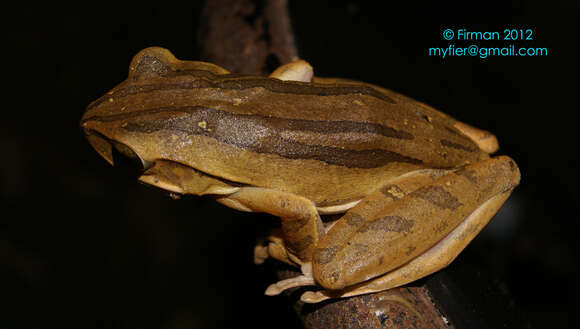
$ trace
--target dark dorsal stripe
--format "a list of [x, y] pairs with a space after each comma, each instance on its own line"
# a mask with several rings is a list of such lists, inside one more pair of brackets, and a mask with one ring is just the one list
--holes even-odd
[[[258, 76], [247, 76], [236, 74], [216, 74], [208, 70], [198, 69], [183, 69], [169, 65], [162, 60], [154, 56], [142, 56], [134, 73], [131, 77], [136, 82], [142, 74], [152, 74], [163, 77], [188, 76], [207, 79], [215, 82], [219, 88], [228, 89], [240, 89], [262, 87], [270, 91], [278, 93], [305, 94], [324, 96], [329, 96], [349, 94], [364, 94], [372, 96], [393, 104], [396, 102], [393, 99], [371, 87], [364, 85], [338, 85], [322, 86], [317, 84], [313, 84], [293, 81], [282, 81], [278, 79], [269, 78]], [[239, 86], [239, 81], [234, 80], [244, 80], [248, 85], [244, 87]]]
[[[411, 139], [413, 135], [380, 125], [346, 121], [331, 122], [296, 119], [285, 119], [268, 117], [256, 115], [241, 115], [199, 106], [153, 109], [106, 116], [88, 118], [83, 121], [96, 121], [109, 122], [121, 120], [134, 119], [122, 127], [128, 131], [146, 133], [151, 133], [162, 130], [173, 131], [194, 135], [202, 135], [217, 140], [222, 143], [260, 153], [277, 155], [289, 159], [308, 159], [321, 161], [330, 164], [345, 166], [351, 168], [377, 168], [392, 162], [400, 162], [421, 165], [421, 160], [383, 149], [352, 150], [329, 146], [307, 144], [283, 138], [279, 135], [283, 131], [308, 131], [322, 133], [342, 132], [375, 133], [389, 137]], [[169, 114], [172, 119], [166, 119]]]
[[247, 114], [233, 114], [221, 110], [199, 106], [174, 106], [130, 112], [105, 116], [93, 116], [85, 119], [83, 122], [94, 120], [94, 121], [107, 122], [130, 119], [167, 112], [183, 112], [192, 114], [211, 111], [216, 113], [220, 113], [218, 120], [228, 115], [232, 120], [237, 118], [247, 121], [255, 121], [262, 125], [267, 126], [273, 130], [278, 132], [285, 131], [304, 131], [323, 134], [342, 133], [361, 133], [376, 134], [391, 138], [411, 140], [415, 137], [406, 131], [398, 130], [391, 127], [374, 123], [370, 123], [353, 121], [323, 121], [300, 119], [293, 119]]
[[273, 93], [286, 94], [327, 96], [337, 96], [355, 94], [359, 94], [371, 96], [392, 104], [396, 104], [394, 100], [388, 96], [371, 87], [364, 85], [341, 85], [337, 84], [331, 85], [325, 85], [291, 81], [284, 81], [271, 78], [251, 76], [223, 75], [215, 75], [208, 71], [198, 70], [192, 70], [185, 73], [183, 73], [197, 78], [193, 80], [185, 82], [170, 82], [139, 85], [135, 85], [131, 84], [116, 91], [111, 94], [106, 94], [93, 102], [86, 108], [89, 110], [97, 106], [110, 98], [118, 99], [130, 95], [141, 93], [146, 93], [163, 90], [189, 90], [201, 88], [218, 88], [228, 90], [240, 90], [261, 87]]
[[441, 140], [440, 141], [441, 145], [452, 148], [468, 152], [473, 152], [477, 151], [477, 149], [469, 146], [467, 146], [453, 142], [448, 140], [443, 139]]

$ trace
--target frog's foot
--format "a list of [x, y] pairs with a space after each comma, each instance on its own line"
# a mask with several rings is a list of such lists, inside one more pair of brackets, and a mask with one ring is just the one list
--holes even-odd
[[279, 281], [270, 285], [266, 290], [264, 294], [270, 296], [274, 296], [279, 294], [285, 290], [296, 287], [307, 286], [315, 286], [316, 284], [313, 277], [310, 277], [305, 275], [301, 275], [296, 277]]
[[270, 241], [268, 245], [265, 246], [261, 244], [256, 245], [254, 249], [254, 264], [259, 265], [264, 263], [266, 259], [271, 258], [275, 259], [288, 264], [292, 266], [300, 266], [301, 262], [296, 257], [292, 257], [287, 251], [285, 245], [280, 241]]
[[279, 281], [275, 283], [270, 285], [265, 291], [265, 295], [272, 296], [277, 295], [286, 290], [290, 288], [296, 287], [307, 286], [316, 286], [312, 273], [312, 263], [306, 263], [301, 266], [301, 269], [303, 274], [296, 277], [291, 278]]
[[490, 154], [496, 152], [499, 148], [498, 140], [494, 135], [487, 131], [480, 129], [474, 127], [469, 125], [462, 122], [457, 122], [454, 127], [459, 130], [472, 140], [473, 142], [477, 144], [480, 149], [485, 152]]
[[266, 259], [271, 258], [275, 259], [288, 264], [295, 267], [301, 267], [302, 261], [288, 252], [283, 239], [282, 236], [283, 233], [279, 230], [272, 230], [272, 231], [265, 241], [267, 241], [267, 245], [260, 243], [257, 244], [254, 249], [254, 264], [258, 265], [263, 264]]

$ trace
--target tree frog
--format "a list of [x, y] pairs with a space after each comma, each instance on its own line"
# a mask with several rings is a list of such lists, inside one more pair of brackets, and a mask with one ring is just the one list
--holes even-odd
[[[273, 295], [295, 286], [318, 286], [302, 295], [302, 301], [313, 303], [330, 298], [344, 297], [385, 290], [411, 282], [446, 267], [488, 223], [520, 181], [520, 172], [514, 161], [506, 156], [489, 157], [499, 146], [493, 134], [458, 121], [429, 106], [375, 85], [350, 80], [314, 77], [311, 65], [300, 60], [279, 67], [269, 77], [232, 74], [225, 69], [211, 63], [177, 60], [167, 49], [152, 47], [140, 51], [131, 62], [127, 79], [89, 105], [81, 120], [82, 128], [91, 145], [106, 160], [114, 165], [113, 151], [141, 163], [143, 168], [138, 180], [176, 194], [208, 195], [220, 203], [240, 211], [268, 213], [281, 219], [280, 229], [271, 233], [267, 245], [255, 247], [255, 261], [259, 263], [270, 257], [301, 268], [302, 275], [270, 285], [265, 294]], [[323, 222], [320, 215], [341, 214], [335, 221]]]

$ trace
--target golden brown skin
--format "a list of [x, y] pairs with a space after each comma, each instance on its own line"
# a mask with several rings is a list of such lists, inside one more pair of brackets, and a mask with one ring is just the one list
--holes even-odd
[[[349, 80], [312, 78], [312, 68], [302, 60], [282, 66], [269, 77], [234, 75], [213, 64], [178, 60], [166, 49], [146, 48], [131, 61], [128, 79], [89, 105], [81, 123], [89, 142], [108, 162], [113, 163], [112, 148], [129, 157], [139, 159], [146, 168], [139, 180], [176, 193], [216, 196], [219, 202], [238, 210], [264, 212], [280, 217], [283, 230], [262, 253], [303, 267], [304, 277], [271, 287], [270, 294], [290, 286], [316, 283], [330, 290], [344, 290], [354, 286], [363, 294], [373, 282], [376, 291], [415, 280], [447, 265], [479, 231], [460, 229], [465, 222], [483, 227], [519, 182], [519, 169], [509, 157], [488, 158], [497, 148], [497, 141], [492, 134], [462, 123], [426, 105], [380, 87]], [[346, 213], [327, 233], [318, 214]], [[396, 276], [387, 284], [368, 280], [387, 276]], [[424, 257], [437, 252], [442, 262], [433, 262], [433, 257]]]

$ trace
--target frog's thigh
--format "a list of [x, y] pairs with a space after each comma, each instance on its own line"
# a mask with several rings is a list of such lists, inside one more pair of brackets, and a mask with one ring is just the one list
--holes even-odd
[[238, 209], [242, 209], [248, 211], [268, 213], [281, 218], [282, 233], [284, 238], [285, 245], [292, 257], [294, 262], [301, 263], [310, 261], [313, 250], [319, 240], [324, 234], [324, 229], [319, 215], [313, 202], [303, 197], [293, 194], [269, 189], [253, 187], [243, 187], [238, 191], [223, 198], [218, 199], [219, 202]]
[[[340, 222], [320, 241], [313, 257], [313, 273], [317, 283], [328, 289], [340, 290], [382, 275], [397, 270], [415, 258], [421, 259], [412, 270], [405, 271], [405, 277], [398, 278], [399, 281], [410, 282], [436, 271], [451, 262], [468, 243], [491, 218], [512, 189], [519, 183], [519, 171], [513, 160], [507, 157], [500, 157], [479, 162], [449, 173], [431, 182], [395, 201], [388, 204], [380, 211], [369, 217], [354, 216], [349, 212], [342, 220], [346, 225], [339, 226]], [[436, 247], [446, 251], [437, 254], [443, 258], [438, 260], [429, 255], [428, 250], [448, 236], [452, 236], [443, 247]], [[468, 227], [458, 233], [452, 233], [464, 221]], [[352, 229], [342, 229], [350, 224]]]

